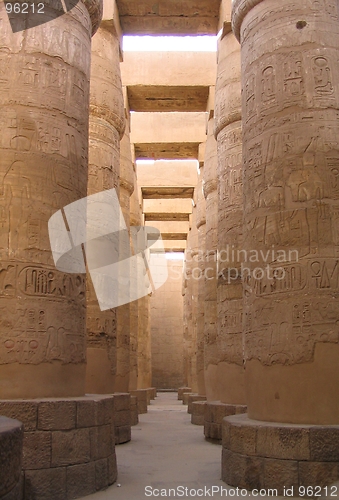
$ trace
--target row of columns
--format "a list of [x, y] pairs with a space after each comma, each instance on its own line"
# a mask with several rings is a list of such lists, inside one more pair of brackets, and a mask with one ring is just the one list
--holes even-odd
[[[205, 225], [199, 215], [198, 230], [206, 228], [199, 239], [198, 251], [203, 262], [193, 262], [186, 289], [194, 288], [194, 266], [205, 271], [195, 274], [203, 282], [198, 285], [197, 341], [197, 368], [187, 385], [206, 398], [204, 424], [205, 437], [223, 440], [222, 478], [228, 484], [245, 488], [276, 488], [281, 495], [290, 487], [295, 495], [302, 494], [302, 486], [326, 486], [339, 479], [337, 464], [339, 456], [333, 444], [339, 431], [338, 378], [338, 289], [337, 273], [338, 257], [337, 219], [338, 199], [336, 174], [339, 161], [339, 144], [337, 140], [339, 95], [336, 63], [339, 47], [339, 15], [337, 3], [327, 0], [316, 2], [305, 0], [280, 2], [276, 0], [235, 0], [232, 5], [232, 18], [223, 24], [218, 47], [218, 71], [215, 94], [215, 110], [209, 113], [205, 161], [203, 167], [204, 203], [198, 193], [197, 212], [205, 211]], [[195, 310], [186, 299], [186, 317], [191, 317]], [[193, 251], [191, 237], [187, 244], [187, 256]], [[202, 306], [204, 311], [204, 328], [201, 319]], [[201, 412], [201, 402], [195, 410]], [[203, 337], [204, 357], [201, 347]]]
[[[48, 228], [50, 216], [60, 214], [59, 232], [76, 239], [78, 222], [67, 218], [65, 206], [91, 195], [116, 188], [126, 228], [143, 224], [129, 137], [129, 112], [127, 99], [124, 100], [120, 71], [120, 43], [116, 15], [106, 8], [102, 23], [103, 5], [99, 0], [80, 1], [66, 16], [52, 17], [54, 6], [48, 6], [53, 20], [26, 30], [12, 32], [4, 4], [0, 6], [1, 44], [5, 49], [1, 56], [1, 67], [6, 69], [0, 83], [0, 111], [2, 127], [0, 151], [0, 413], [22, 421], [28, 434], [24, 442], [25, 467], [25, 489], [32, 491], [34, 498], [77, 498], [105, 488], [115, 481], [117, 472], [114, 444], [117, 439], [114, 428], [114, 393], [137, 391], [151, 387], [149, 297], [101, 312], [89, 273], [70, 273], [57, 270], [52, 257]], [[118, 431], [130, 436], [131, 419], [122, 412]], [[84, 477], [74, 478], [73, 464], [82, 468]], [[130, 408], [129, 399], [123, 398], [117, 411]], [[36, 442], [43, 451], [45, 460], [39, 461]]]

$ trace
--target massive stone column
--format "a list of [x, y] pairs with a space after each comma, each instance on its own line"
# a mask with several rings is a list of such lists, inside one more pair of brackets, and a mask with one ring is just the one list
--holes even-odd
[[218, 72], [215, 102], [215, 132], [218, 148], [218, 308], [218, 339], [219, 349], [218, 382], [220, 400], [224, 403], [245, 405], [245, 397], [242, 339], [242, 313], [243, 305], [241, 271], [243, 220], [243, 206], [241, 104], [240, 45], [231, 31], [230, 23], [225, 23], [222, 36], [219, 42], [218, 59]]
[[218, 156], [218, 211], [217, 230], [218, 264], [217, 315], [217, 345], [218, 349], [216, 391], [217, 401], [210, 401], [205, 405], [204, 437], [222, 440], [222, 420], [225, 416], [246, 412], [246, 406], [242, 340], [242, 315], [243, 303], [242, 292], [241, 263], [243, 212], [241, 113], [240, 45], [232, 33], [230, 22], [224, 22], [218, 48], [218, 68], [215, 98], [215, 136], [217, 140]]
[[[130, 303], [130, 351], [129, 390], [132, 391], [137, 389], [138, 375], [138, 345], [139, 323], [138, 316], [139, 318], [139, 301], [137, 300]], [[133, 163], [133, 183], [134, 187], [130, 202], [130, 227], [135, 226], [136, 227], [141, 225], [141, 216], [139, 203], [137, 179], [136, 172]]]
[[[80, 1], [71, 11], [55, 19], [60, 2], [44, 3], [45, 15], [52, 17], [49, 22], [12, 34], [3, 2], [0, 6], [1, 44], [0, 110], [2, 129], [0, 144], [0, 214], [1, 221], [0, 244], [0, 398], [0, 414], [20, 420], [24, 424], [23, 469], [25, 498], [44, 499], [77, 498], [105, 488], [116, 479], [116, 461], [114, 447], [114, 399], [110, 396], [85, 396], [85, 322], [86, 310], [85, 275], [68, 274], [57, 270], [53, 262], [48, 232], [48, 219], [68, 204], [87, 197], [89, 92], [91, 49], [91, 36], [97, 30], [102, 14], [102, 3], [94, 0]], [[60, 231], [66, 230], [66, 225], [60, 224]]]
[[184, 359], [185, 385], [190, 388], [191, 393], [193, 388], [192, 365], [192, 274], [193, 262], [191, 252], [191, 231], [189, 231], [187, 238], [187, 244], [185, 253], [184, 270]]
[[150, 296], [147, 295], [139, 300], [139, 327], [138, 350], [138, 389], [150, 389], [152, 382], [151, 352], [151, 342], [150, 319]]
[[[54, 265], [48, 236], [48, 219], [66, 205], [87, 195], [89, 82], [91, 47], [91, 31], [96, 32], [100, 18], [100, 3], [93, 1], [86, 3], [93, 12], [93, 28], [88, 10], [82, 1], [66, 15], [31, 29], [12, 33], [4, 3], [1, 4], [1, 45], [4, 49], [1, 53], [0, 107], [2, 130], [0, 145], [0, 213], [1, 221], [0, 244], [0, 398], [80, 396], [85, 392], [86, 351], [85, 346], [85, 276], [58, 272]], [[54, 15], [53, 7], [46, 7], [46, 14]]]
[[192, 295], [191, 304], [192, 317], [191, 324], [191, 375], [192, 379], [191, 386], [193, 393], [198, 393], [197, 370], [197, 326], [198, 304], [198, 295], [199, 275], [200, 271], [198, 259], [199, 249], [197, 222], [197, 208], [196, 204], [197, 194], [195, 189], [195, 203], [193, 207], [191, 218], [190, 241], [190, 257], [192, 261], [191, 266], [192, 266], [191, 281], [191, 291]]
[[[338, 265], [338, 192], [337, 177], [339, 161], [338, 125], [339, 90], [338, 83], [339, 25], [337, 1], [321, 1], [235, 0], [233, 7], [233, 25], [235, 34], [240, 41], [242, 54], [244, 170], [244, 238], [246, 250], [259, 260], [247, 263], [249, 270], [244, 285], [244, 320], [246, 379], [248, 398], [248, 416], [227, 417], [225, 425], [224, 478], [228, 483], [252, 487], [272, 485], [282, 492], [284, 486], [295, 486], [294, 494], [299, 494], [298, 485], [311, 486], [328, 484], [338, 478], [338, 459], [339, 406], [338, 323], [339, 316], [337, 271]], [[235, 447], [234, 433], [240, 436]]]
[[204, 308], [205, 306], [205, 282], [204, 278], [205, 268], [205, 261], [204, 257], [205, 253], [206, 237], [206, 203], [202, 188], [203, 182], [204, 163], [202, 162], [199, 169], [199, 174], [197, 190], [197, 206], [196, 225], [198, 232], [198, 267], [199, 269], [197, 297], [196, 342], [196, 347], [197, 351], [196, 358], [197, 390], [198, 394], [202, 396], [206, 395], [205, 382], [204, 359], [205, 332]]
[[188, 341], [187, 336], [188, 328], [187, 330], [188, 308], [188, 291], [187, 286], [188, 282], [187, 273], [187, 251], [186, 249], [183, 265], [182, 291], [183, 301], [183, 381], [184, 387], [179, 388], [178, 394], [178, 399], [182, 399], [182, 392], [179, 392], [185, 388], [191, 390], [191, 388], [187, 386], [190, 379], [188, 368]]
[[209, 119], [208, 126], [208, 135], [206, 145], [203, 186], [206, 203], [206, 244], [205, 265], [205, 306], [204, 310], [205, 326], [205, 378], [206, 396], [208, 401], [212, 401], [217, 399], [217, 387], [218, 377], [217, 373], [218, 359], [217, 332], [217, 228], [218, 206], [217, 173], [217, 144], [214, 137], [214, 120], [213, 116]]
[[[89, 135], [89, 162], [88, 195], [114, 188], [119, 189], [120, 155], [120, 140], [124, 132], [125, 124], [124, 108], [120, 70], [120, 45], [118, 35], [115, 26], [116, 20], [104, 20], [93, 39], [92, 48]], [[117, 374], [117, 356], [121, 350], [121, 346], [117, 345], [117, 331], [116, 310], [112, 309], [104, 311], [100, 310], [90, 276], [87, 276], [87, 355], [86, 388], [87, 393], [97, 393], [108, 394], [114, 392]]]
[[[129, 303], [117, 307], [117, 371], [115, 385], [115, 391], [122, 392], [128, 392], [130, 388], [131, 352], [130, 338], [131, 322], [131, 304]], [[119, 196], [121, 208], [125, 224], [128, 230], [130, 229], [130, 198], [134, 190], [134, 173], [131, 152], [131, 147], [129, 130], [130, 124], [128, 119], [124, 136], [121, 142], [120, 169], [120, 194]]]
[[205, 437], [221, 440], [222, 435], [222, 417], [246, 411], [246, 406], [242, 344], [242, 309], [243, 305], [242, 292], [241, 263], [243, 212], [241, 109], [240, 45], [231, 31], [230, 23], [225, 22], [219, 42], [218, 53], [218, 68], [215, 101], [215, 135], [217, 139], [218, 157], [218, 213], [217, 230], [218, 264], [217, 315], [217, 330], [218, 362], [215, 392], [217, 401], [207, 403], [205, 410]]

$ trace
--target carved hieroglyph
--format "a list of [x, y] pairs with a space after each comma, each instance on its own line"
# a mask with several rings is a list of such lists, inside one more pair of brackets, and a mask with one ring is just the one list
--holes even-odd
[[[90, 102], [89, 140], [89, 164], [88, 195], [93, 194], [113, 188], [119, 189], [120, 153], [120, 140], [124, 132], [125, 124], [125, 118], [120, 71], [119, 41], [113, 27], [113, 22], [106, 21], [93, 38], [92, 51]], [[88, 275], [87, 282], [88, 293], [87, 300], [87, 351], [88, 355], [87, 378], [87, 391], [100, 393], [114, 391], [112, 376], [116, 375], [117, 351], [117, 339], [116, 310], [112, 309], [105, 311], [100, 310], [91, 279]], [[102, 376], [104, 370], [108, 370], [107, 377]]]
[[[244, 151], [245, 249], [262, 251], [267, 258], [248, 264], [251, 271], [245, 283], [245, 347], [247, 360], [257, 359], [264, 365], [280, 364], [289, 365], [313, 361], [316, 343], [338, 343], [339, 335], [339, 224], [339, 68], [339, 31], [338, 2], [331, 0], [301, 0], [297, 2], [272, 0], [251, 2], [244, 0], [235, 0], [233, 20], [235, 32], [242, 42], [243, 114]], [[253, 269], [269, 264], [273, 267], [270, 274], [254, 280]], [[272, 274], [277, 267], [276, 276], [272, 278]]]
[[237, 258], [238, 250], [242, 250], [243, 201], [242, 141], [241, 120], [241, 83], [240, 46], [230, 29], [230, 23], [225, 23], [224, 28], [225, 34], [219, 43], [218, 62], [218, 73], [216, 89], [215, 124], [218, 149], [218, 343], [221, 362], [225, 362], [242, 366], [243, 362], [242, 335], [242, 318], [243, 308], [241, 270], [241, 261]]
[[[90, 15], [83, 2], [79, 2], [71, 12], [43, 25], [13, 34], [7, 17], [4, 2], [0, 6], [0, 119], [2, 126], [0, 144], [0, 365], [19, 364], [18, 372], [23, 373], [24, 365], [46, 363], [81, 364], [85, 363], [85, 281], [83, 275], [70, 275], [57, 271], [53, 264], [48, 235], [48, 221], [52, 214], [66, 205], [87, 195], [88, 112], [91, 39], [92, 25]], [[99, 2], [92, 0], [87, 6], [97, 19]], [[73, 385], [80, 387], [76, 376], [69, 384], [67, 395], [71, 394]]]

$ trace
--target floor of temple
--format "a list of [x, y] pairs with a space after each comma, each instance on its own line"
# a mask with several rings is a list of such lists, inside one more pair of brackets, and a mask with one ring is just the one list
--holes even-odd
[[[139, 424], [132, 428], [132, 439], [129, 443], [117, 446], [116, 450], [118, 465], [118, 481], [108, 489], [82, 498], [88, 500], [143, 500], [148, 497], [190, 498], [195, 495], [189, 495], [189, 489], [204, 491], [198, 491], [196, 496], [202, 498], [226, 498], [232, 496], [232, 492], [228, 495], [225, 490], [234, 490], [220, 480], [221, 446], [204, 440], [202, 426], [192, 425], [190, 421], [191, 417], [187, 412], [187, 407], [177, 400], [177, 392], [158, 392], [156, 400], [152, 401], [147, 414], [139, 415]], [[177, 496], [171, 491], [181, 486]], [[186, 496], [184, 488], [188, 488]]]
[[85, 497], [88, 500], [139, 500], [147, 498], [145, 488], [148, 486], [158, 490], [173, 488], [181, 486], [195, 489], [214, 486], [225, 487], [225, 483], [220, 480], [221, 446], [205, 441], [202, 427], [193, 425], [190, 421], [191, 417], [187, 412], [187, 407], [177, 400], [177, 392], [160, 392], [157, 397], [148, 408], [148, 413], [139, 415], [139, 424], [132, 428], [132, 438], [131, 442], [116, 447], [118, 466], [118, 480], [114, 485], [105, 491]]

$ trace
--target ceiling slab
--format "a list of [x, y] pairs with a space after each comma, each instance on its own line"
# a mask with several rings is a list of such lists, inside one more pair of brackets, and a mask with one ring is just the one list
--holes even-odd
[[194, 187], [181, 187], [183, 188], [177, 187], [143, 187], [141, 188], [143, 199], [161, 199], [184, 198], [193, 198], [194, 194]]
[[135, 151], [135, 159], [152, 159], [156, 160], [175, 159], [198, 159], [199, 151], [199, 143], [178, 143], [173, 142], [169, 143], [134, 143]]
[[129, 106], [131, 111], [142, 112], [205, 112], [209, 96], [209, 87], [201, 86], [188, 87], [184, 86], [150, 86], [136, 85], [127, 88]]
[[187, 233], [161, 233], [162, 239], [165, 240], [187, 240]]
[[218, 27], [218, 20], [221, 0], [120, 0], [116, 0], [120, 16], [120, 21], [124, 34], [134, 34], [179, 35], [216, 34]]
[[189, 222], [189, 214], [181, 213], [148, 213], [146, 214], [145, 215], [145, 221], [174, 221], [185, 222], [185, 221]]

